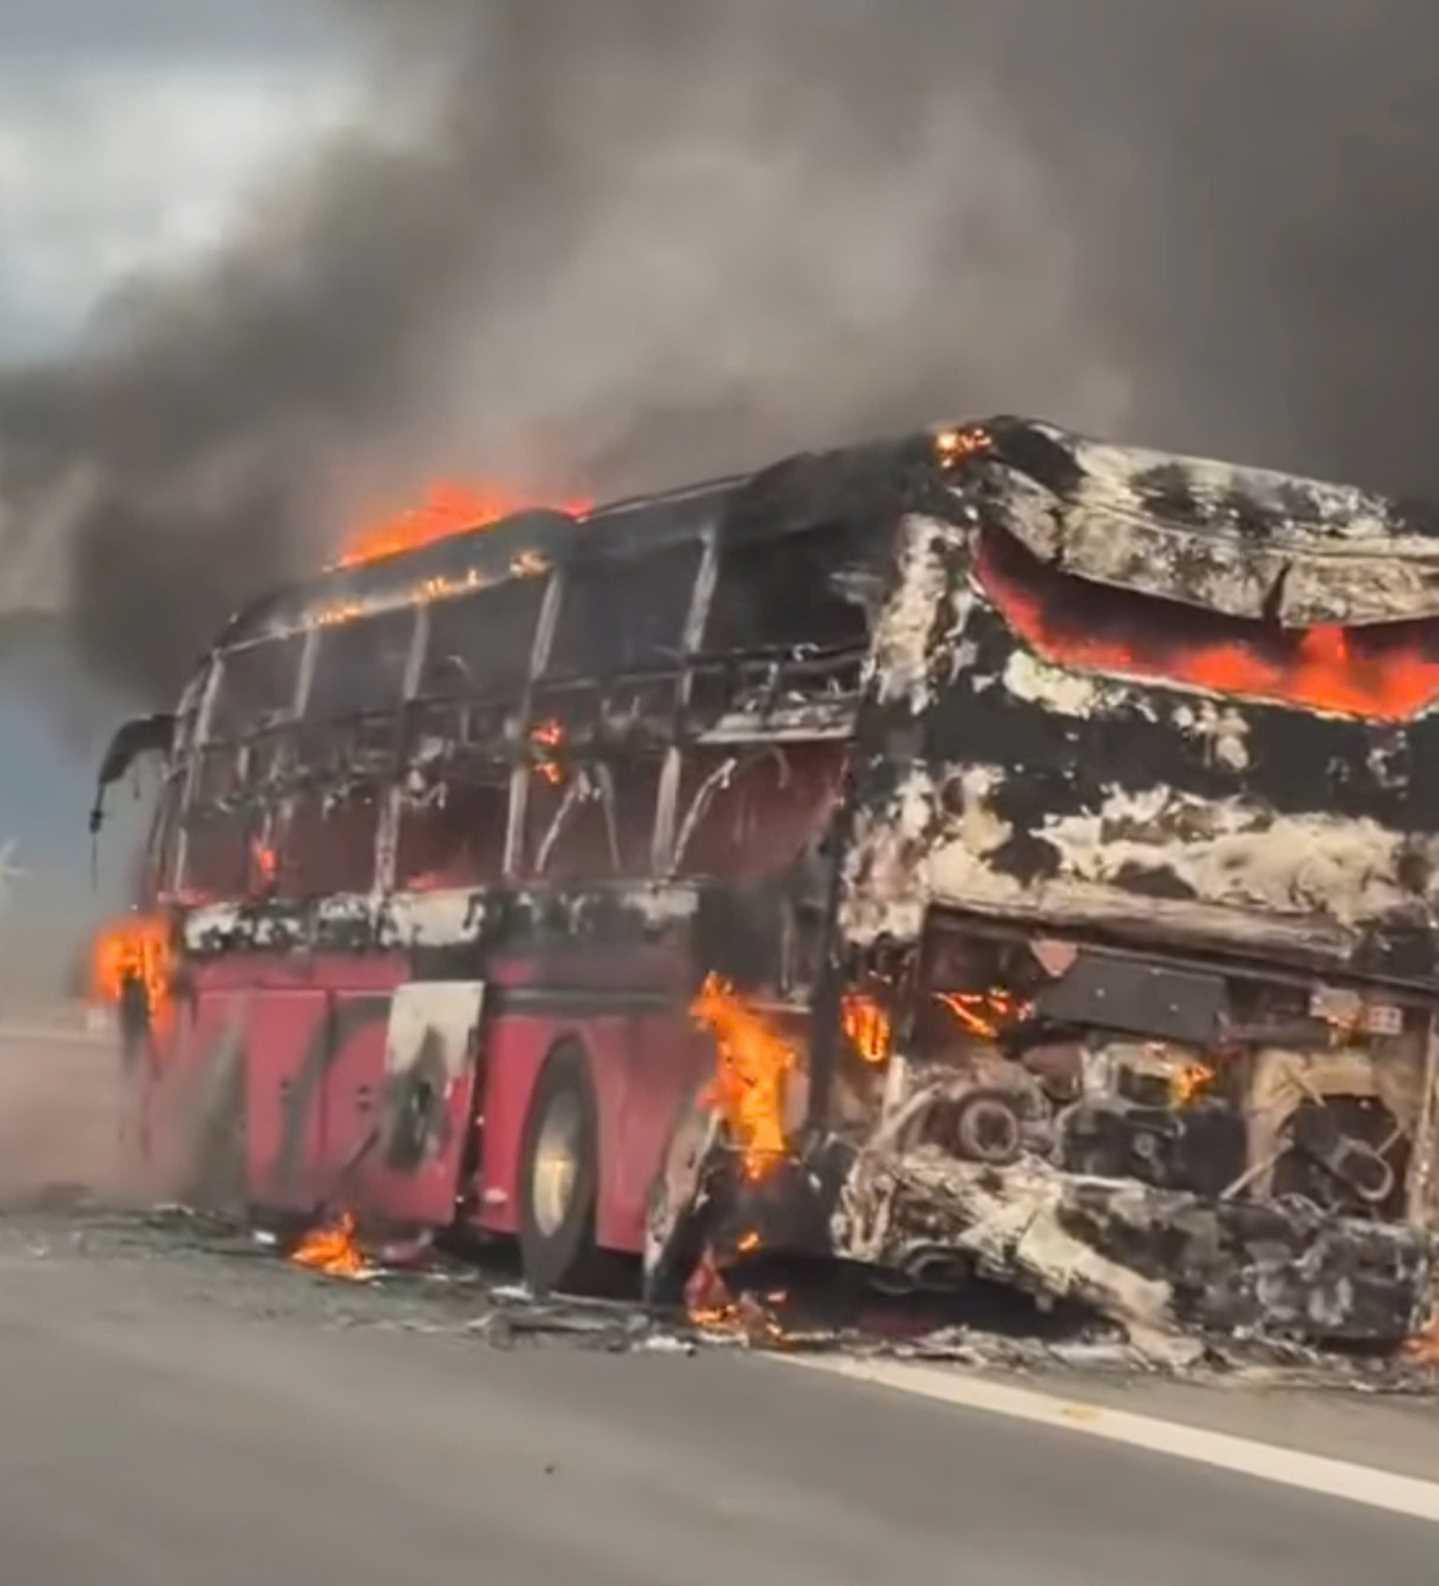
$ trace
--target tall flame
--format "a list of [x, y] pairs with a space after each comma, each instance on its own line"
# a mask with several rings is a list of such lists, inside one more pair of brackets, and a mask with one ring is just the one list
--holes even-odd
[[[533, 504], [495, 486], [473, 486], [440, 480], [431, 486], [422, 504], [383, 520], [359, 527], [348, 536], [333, 567], [348, 568], [422, 547], [457, 534], [489, 526]], [[566, 502], [557, 509], [579, 516], [590, 510], [590, 502], [576, 500]]]
[[1439, 627], [1426, 621], [1395, 622], [1355, 629], [1331, 625], [1288, 630], [1091, 584], [1086, 602], [1076, 598], [1075, 580], [1033, 561], [1013, 543], [995, 537], [982, 542], [976, 571], [1014, 631], [1047, 660], [1093, 670], [1186, 683], [1214, 691], [1378, 719], [1404, 720], [1439, 699]]
[[841, 1023], [844, 1032], [864, 1062], [881, 1065], [888, 1059], [892, 1040], [892, 1021], [889, 1011], [878, 998], [864, 993], [848, 993], [841, 999]]
[[97, 933], [92, 952], [92, 993], [97, 1001], [119, 1003], [125, 995], [127, 984], [137, 984], [142, 991], [152, 1020], [159, 1025], [167, 1019], [172, 1007], [172, 982], [175, 966], [170, 924], [164, 917], [136, 915], [117, 920]]
[[705, 1097], [706, 1104], [718, 1110], [740, 1151], [746, 1177], [755, 1182], [767, 1176], [787, 1153], [784, 1119], [787, 1077], [797, 1064], [796, 1050], [754, 1009], [738, 996], [731, 982], [711, 972], [692, 1003], [690, 1012], [698, 1024], [715, 1035], [717, 1046], [717, 1067], [714, 1080]]

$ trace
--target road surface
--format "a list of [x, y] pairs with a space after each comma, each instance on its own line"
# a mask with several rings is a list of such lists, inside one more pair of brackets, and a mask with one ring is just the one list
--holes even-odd
[[[499, 1586], [600, 1586], [974, 1582], [978, 1586], [1394, 1583], [1435, 1579], [1439, 1525], [1216, 1468], [733, 1351], [613, 1354], [566, 1345], [501, 1349], [365, 1294], [262, 1260], [226, 1259], [100, 1222], [27, 1212], [0, 1216], [0, 1586], [219, 1586], [495, 1582]], [[1439, 1477], [1439, 1408], [1305, 1399], [1276, 1434], [1349, 1459]], [[1267, 1401], [1210, 1394], [1205, 1414], [1251, 1437], [1264, 1434]], [[1192, 1420], [1179, 1389], [1129, 1391], [1129, 1408]]]

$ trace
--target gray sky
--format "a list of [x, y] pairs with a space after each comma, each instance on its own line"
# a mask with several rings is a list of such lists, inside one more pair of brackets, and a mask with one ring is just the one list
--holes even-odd
[[[139, 271], [173, 268], [218, 246], [246, 196], [322, 135], [346, 127], [357, 112], [362, 66], [356, 33], [320, 0], [0, 0], [0, 364], [67, 357], [99, 299]], [[15, 995], [44, 999], [63, 984], [94, 920], [123, 906], [129, 887], [129, 860], [144, 826], [145, 808], [122, 789], [101, 849], [97, 888], [92, 888], [84, 820], [101, 743], [134, 703], [86, 672], [54, 633], [0, 649], [0, 849], [13, 840], [16, 874], [0, 904], [0, 1005]]]
[[0, 0], [0, 361], [45, 355], [72, 336], [103, 292], [138, 269], [181, 260], [220, 241], [238, 197], [321, 131], [344, 125], [357, 111], [359, 55], [357, 32], [324, 0]]

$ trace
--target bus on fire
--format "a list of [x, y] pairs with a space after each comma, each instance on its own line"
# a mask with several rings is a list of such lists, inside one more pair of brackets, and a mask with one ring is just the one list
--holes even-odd
[[1418, 510], [1334, 485], [1087, 441], [1034, 420], [1000, 419], [784, 461], [760, 472], [584, 512], [532, 511], [280, 591], [232, 620], [170, 714], [122, 728], [101, 771], [102, 792], [140, 752], [162, 754], [165, 778], [139, 908], [99, 951], [141, 1101], [155, 1184], [297, 1214], [344, 1206], [365, 1221], [517, 1236], [527, 1277], [540, 1288], [595, 1283], [615, 1254], [642, 1253], [652, 1287], [680, 1279], [704, 1247], [722, 1264], [760, 1246], [825, 1252], [921, 1282], [986, 1276], [1097, 1305], [1133, 1325], [1296, 1329], [1324, 1337], [1399, 1338], [1427, 1314], [1433, 1188], [1439, 795], [1439, 535]]

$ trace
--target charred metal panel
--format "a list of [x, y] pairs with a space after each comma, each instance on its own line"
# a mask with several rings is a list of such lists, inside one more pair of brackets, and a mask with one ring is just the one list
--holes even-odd
[[1069, 970], [1035, 999], [1037, 1011], [1045, 1017], [1062, 1022], [1150, 1034], [1203, 1045], [1212, 1044], [1221, 1033], [1220, 1021], [1228, 1002], [1223, 977], [1111, 957], [1101, 957], [1081, 952]]
[[1327, 1216], [1305, 1203], [1259, 1205], [1214, 1201], [1119, 1180], [1072, 1177], [1032, 1158], [1007, 1169], [963, 1163], [928, 1148], [901, 1156], [873, 1153], [858, 1159], [841, 1192], [831, 1229], [837, 1253], [900, 1271], [913, 1271], [937, 1254], [968, 1259], [978, 1274], [1048, 1296], [1082, 1301], [1121, 1321], [1140, 1339], [1189, 1327], [1226, 1332], [1243, 1329], [1339, 1340], [1396, 1342], [1415, 1331], [1427, 1303], [1432, 1262], [1428, 1236], [1413, 1229]]
[[988, 515], [1040, 557], [1083, 577], [1250, 618], [1271, 617], [1286, 625], [1361, 624], [1439, 615], [1439, 514], [1420, 504], [1395, 502], [1350, 486], [1302, 479], [1270, 471], [1089, 441], [1046, 424], [997, 419], [984, 427], [992, 445], [967, 492], [981, 494]]
[[1439, 903], [1439, 714], [1399, 726], [1208, 694], [1192, 687], [1106, 676], [1043, 661], [1015, 635], [970, 575], [967, 524], [911, 520], [904, 581], [881, 621], [877, 668], [858, 729], [860, 776], [840, 921], [850, 940], [914, 939], [932, 901], [991, 914], [1081, 924], [1245, 950], [1267, 948], [1306, 962], [1340, 963], [1354, 971], [1424, 982], [1439, 968], [1430, 911]]
[[601, 941], [609, 943], [653, 941], [690, 922], [698, 907], [699, 887], [677, 884], [560, 889], [531, 888], [399, 892], [386, 897], [351, 895], [306, 902], [253, 904], [213, 904], [193, 908], [183, 920], [186, 953], [198, 960], [237, 952], [404, 951], [416, 953], [466, 946], [524, 948], [548, 942]]
[[366, 1202], [392, 1219], [444, 1225], [453, 1218], [473, 1108], [479, 1023], [484, 999], [485, 985], [477, 981], [410, 982], [397, 987], [390, 1007], [384, 1050], [384, 1094], [376, 1149], [365, 1165], [364, 1188]]

